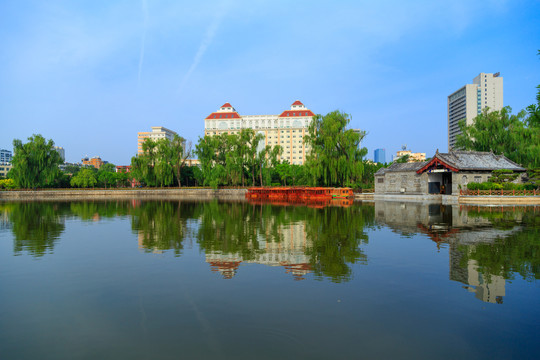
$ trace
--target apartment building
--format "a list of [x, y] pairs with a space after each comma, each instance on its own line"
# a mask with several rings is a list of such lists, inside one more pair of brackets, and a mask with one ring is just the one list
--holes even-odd
[[412, 151], [408, 150], [399, 150], [401, 151], [397, 151], [396, 156], [394, 159], [394, 161], [404, 156], [408, 156], [408, 161], [409, 163], [414, 162], [425, 161], [426, 159], [426, 153], [413, 153]]
[[2, 164], [11, 163], [12, 157], [12, 151], [4, 149], [0, 149], [0, 164]]
[[282, 111], [279, 115], [240, 115], [230, 103], [226, 103], [220, 107], [217, 111], [212, 113], [205, 118], [205, 135], [210, 136], [220, 135], [224, 133], [231, 134], [238, 134], [243, 129], [252, 129], [258, 133], [264, 135], [264, 140], [260, 145], [261, 149], [268, 144], [273, 147], [279, 145], [283, 148], [283, 152], [280, 158], [281, 161], [287, 161], [292, 164], [296, 164], [300, 165], [304, 163], [309, 149], [304, 142], [304, 136], [306, 136], [308, 127], [312, 120], [314, 114], [311, 110], [307, 109], [303, 103], [297, 100], [291, 105], [289, 110]]
[[473, 84], [467, 84], [462, 87], [448, 96], [448, 142], [449, 150], [453, 148], [455, 145], [457, 135], [461, 133], [458, 122], [462, 120], [466, 120], [466, 125], [471, 125], [475, 117], [482, 112], [485, 107], [492, 111], [501, 110], [503, 106], [503, 79], [499, 73], [481, 73], [473, 79]]
[[90, 158], [86, 157], [80, 160], [84, 166], [92, 166], [98, 169], [107, 162], [101, 161], [103, 160], [99, 157], [94, 157]]
[[174, 137], [177, 133], [164, 127], [159, 126], [155, 127], [151, 127], [152, 131], [148, 132], [138, 132], [138, 155], [143, 153], [142, 149], [142, 145], [145, 139], [149, 138], [155, 141], [162, 139], [167, 139], [172, 141]]
[[7, 163], [8, 162], [4, 163], [0, 163], [0, 178], [5, 178], [7, 177], [7, 173], [12, 169], [12, 167], [11, 163]]

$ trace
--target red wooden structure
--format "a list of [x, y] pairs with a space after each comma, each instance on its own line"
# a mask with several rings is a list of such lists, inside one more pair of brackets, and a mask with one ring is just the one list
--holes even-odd
[[354, 196], [352, 189], [348, 188], [337, 188], [315, 187], [253, 187], [248, 189], [246, 196], [247, 199], [273, 200], [277, 200], [293, 202], [317, 200], [346, 199], [352, 199]]

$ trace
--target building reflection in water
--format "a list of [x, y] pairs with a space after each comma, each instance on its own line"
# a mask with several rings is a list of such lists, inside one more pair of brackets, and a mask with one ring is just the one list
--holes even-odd
[[[496, 262], [496, 257], [485, 256], [497, 253], [497, 249], [504, 246], [504, 240], [521, 234], [523, 228], [524, 214], [534, 217], [537, 211], [537, 207], [489, 207], [467, 206], [448, 206], [437, 204], [403, 203], [396, 202], [375, 202], [376, 221], [385, 225], [403, 235], [411, 235], [417, 233], [423, 233], [436, 243], [437, 247], [448, 246], [449, 252], [449, 279], [462, 283], [469, 292], [474, 293], [476, 298], [488, 303], [502, 303], [506, 292], [506, 279], [508, 275], [508, 268], [517, 264], [512, 263], [508, 264], [503, 261]], [[529, 275], [538, 276], [534, 273]], [[483, 260], [481, 264], [478, 259]]]
[[303, 280], [309, 272], [317, 279], [327, 278], [334, 282], [348, 281], [353, 277], [351, 264], [367, 264], [367, 257], [360, 246], [368, 241], [366, 227], [374, 225], [373, 206], [352, 206], [348, 201], [344, 207], [338, 202], [306, 204], [245, 202], [240, 204], [220, 203], [211, 203], [204, 207], [199, 217], [200, 221], [196, 236], [199, 247], [205, 254], [206, 260], [214, 271], [221, 273], [225, 279], [232, 279], [237, 273], [241, 264], [263, 264], [269, 266], [281, 267], [296, 280]]
[[283, 268], [294, 280], [303, 280], [308, 273], [317, 279], [329, 279], [334, 282], [349, 281], [353, 276], [352, 264], [366, 265], [369, 261], [361, 246], [368, 243], [368, 231], [378, 223], [391, 229], [402, 237], [424, 234], [440, 248], [449, 250], [449, 279], [460, 283], [482, 301], [501, 304], [506, 293], [506, 281], [518, 275], [529, 281], [540, 280], [540, 220], [540, 207], [463, 207], [428, 204], [390, 202], [327, 204], [253, 204], [245, 202], [112, 201], [108, 202], [82, 202], [12, 202], [0, 203], [0, 229], [13, 233], [14, 255], [28, 254], [37, 258], [53, 253], [55, 247], [66, 227], [66, 219], [77, 219], [88, 222], [119, 217], [129, 217], [140, 250], [154, 254], [172, 251], [175, 256], [181, 256], [185, 248], [190, 249], [195, 242], [212, 270], [229, 280], [236, 275], [241, 264], [261, 264]]
[[305, 227], [305, 222], [299, 222], [289, 225], [279, 225], [276, 230], [281, 236], [281, 241], [277, 242], [271, 240], [270, 234], [259, 234], [256, 240], [257, 242], [255, 248], [259, 249], [251, 259], [245, 260], [240, 253], [224, 253], [220, 251], [206, 250], [206, 262], [209, 263], [213, 271], [221, 273], [225, 279], [230, 279], [235, 275], [241, 263], [263, 264], [269, 266], [281, 266], [285, 268], [286, 273], [290, 273], [295, 280], [304, 280], [307, 273], [311, 272], [310, 257], [307, 255], [312, 244], [311, 240], [308, 240]]

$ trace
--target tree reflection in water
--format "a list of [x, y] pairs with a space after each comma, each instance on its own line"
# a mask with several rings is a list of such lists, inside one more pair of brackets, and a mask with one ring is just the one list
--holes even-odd
[[214, 271], [220, 271], [226, 279], [234, 276], [241, 262], [266, 264], [272, 266], [282, 266], [297, 280], [303, 279], [305, 274], [312, 272], [319, 278], [326, 277], [335, 282], [347, 281], [352, 275], [350, 264], [367, 262], [367, 258], [360, 248], [361, 244], [367, 243], [368, 238], [364, 230], [366, 226], [373, 225], [374, 214], [372, 206], [334, 207], [314, 208], [302, 206], [281, 206], [269, 204], [227, 203], [212, 202], [204, 207], [201, 213], [201, 223], [196, 237], [201, 249], [205, 251], [207, 261]]
[[132, 229], [137, 233], [139, 245], [139, 248], [149, 252], [159, 253], [168, 250], [172, 250], [176, 256], [181, 256], [183, 248], [183, 242], [186, 236], [187, 226], [188, 219], [193, 218], [195, 209], [197, 208], [196, 203], [189, 203], [162, 201], [136, 202], [131, 210], [132, 220]]
[[0, 212], [7, 214], [14, 237], [14, 255], [21, 255], [22, 252], [26, 252], [32, 256], [38, 258], [48, 253], [52, 253], [54, 249], [55, 244], [65, 228], [65, 219], [64, 215], [69, 212], [69, 204], [64, 203], [17, 202], [19, 203], [0, 203]]
[[146, 252], [171, 251], [176, 257], [182, 254], [186, 239], [196, 242], [213, 271], [220, 272], [224, 278], [233, 278], [242, 263], [255, 263], [281, 267], [296, 280], [303, 280], [308, 273], [313, 273], [316, 279], [329, 279], [335, 282], [349, 281], [353, 275], [352, 264], [367, 264], [368, 259], [361, 246], [369, 242], [366, 230], [380, 223], [407, 237], [417, 234], [425, 234], [440, 246], [448, 247], [450, 262], [450, 279], [460, 282], [484, 301], [500, 302], [504, 293], [504, 281], [514, 279], [516, 273], [528, 281], [539, 280], [540, 274], [540, 207], [454, 207], [450, 206], [380, 202], [373, 204], [356, 203], [347, 207], [318, 207], [210, 201], [134, 201], [41, 202], [0, 202], [1, 229], [13, 232], [15, 256], [25, 252], [37, 258], [52, 252], [65, 228], [65, 219], [71, 217], [87, 221], [98, 221], [104, 218], [129, 217], [133, 231], [137, 234], [139, 247]]

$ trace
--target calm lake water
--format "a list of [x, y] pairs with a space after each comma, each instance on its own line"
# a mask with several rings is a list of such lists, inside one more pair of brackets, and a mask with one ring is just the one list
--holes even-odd
[[329, 359], [432, 358], [465, 359], [540, 358], [540, 207], [458, 207], [391, 202], [356, 203], [348, 207], [285, 206], [239, 202], [116, 201], [112, 202], [0, 202], [0, 359]]

